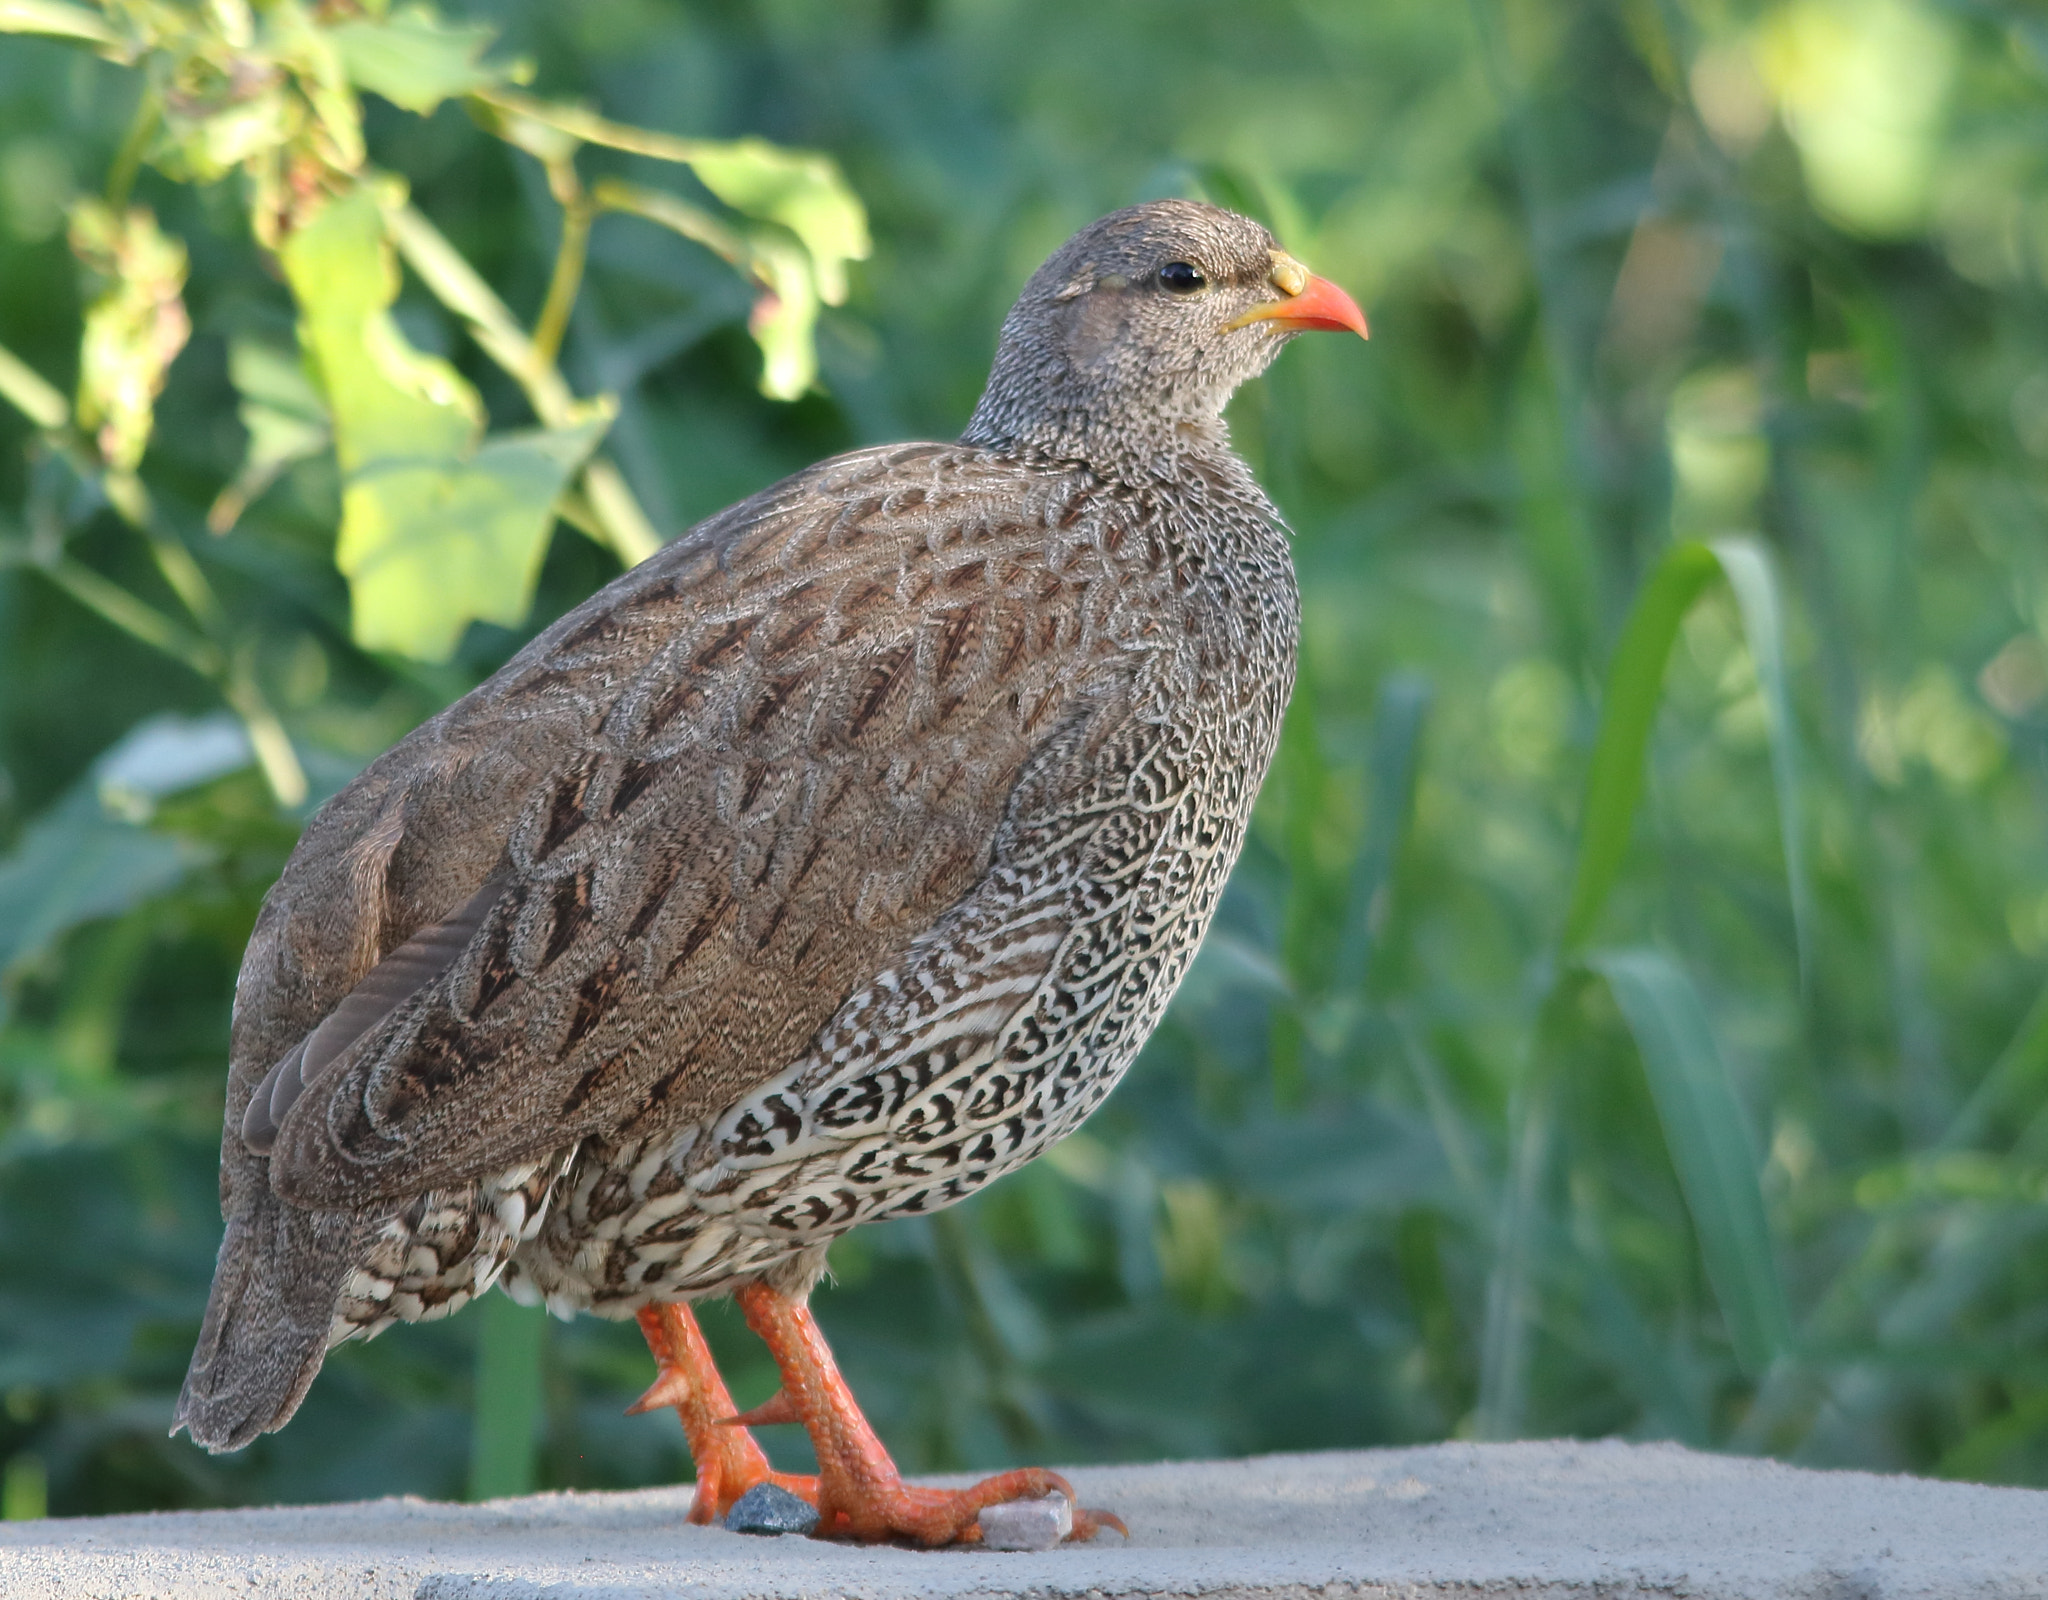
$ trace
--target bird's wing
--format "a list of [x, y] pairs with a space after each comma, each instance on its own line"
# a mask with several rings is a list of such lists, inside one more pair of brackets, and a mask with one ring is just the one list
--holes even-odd
[[248, 1152], [268, 1148], [274, 1192], [295, 1205], [342, 1210], [475, 1177], [601, 1132], [615, 1136], [678, 1127], [721, 1109], [795, 1060], [845, 997], [878, 975], [986, 872], [1007, 801], [1037, 748], [1076, 719], [1110, 714], [1121, 680], [1119, 574], [1159, 566], [1125, 545], [1117, 502], [1071, 477], [999, 467], [959, 447], [916, 446], [843, 457], [734, 508], [570, 613], [482, 688], [406, 740], [346, 790], [285, 871], [244, 970], [240, 1060], [228, 1116]]

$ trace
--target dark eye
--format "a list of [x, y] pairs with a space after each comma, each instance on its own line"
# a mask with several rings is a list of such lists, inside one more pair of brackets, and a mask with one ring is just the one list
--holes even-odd
[[1158, 275], [1161, 282], [1167, 289], [1177, 294], [1190, 294], [1206, 287], [1207, 280], [1199, 269], [1187, 262], [1174, 260], [1161, 268]]

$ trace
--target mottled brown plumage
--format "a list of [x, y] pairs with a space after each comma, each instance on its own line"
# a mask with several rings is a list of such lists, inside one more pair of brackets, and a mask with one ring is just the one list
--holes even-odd
[[[1006, 324], [991, 383], [963, 442], [868, 449], [818, 465], [708, 520], [557, 622], [488, 682], [404, 739], [318, 813], [263, 909], [238, 984], [222, 1159], [227, 1238], [177, 1419], [203, 1445], [230, 1450], [288, 1419], [332, 1341], [451, 1311], [499, 1276], [521, 1296], [615, 1315], [761, 1280], [807, 1287], [831, 1238], [861, 1220], [941, 1207], [1046, 1147], [1101, 1101], [1152, 1028], [1193, 952], [1238, 848], [1292, 682], [1297, 603], [1282, 524], [1225, 440], [1222, 403], [1312, 317], [1287, 315], [1305, 277], [1255, 224], [1208, 207], [1169, 201], [1116, 214], [1077, 236], [1035, 276]], [[1183, 261], [1200, 268], [1195, 288], [1160, 276]]]

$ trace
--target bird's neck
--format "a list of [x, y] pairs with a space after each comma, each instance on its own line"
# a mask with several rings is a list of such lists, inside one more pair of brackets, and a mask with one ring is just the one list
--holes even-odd
[[1091, 412], [1064, 412], [1050, 409], [1021, 413], [984, 398], [961, 437], [962, 444], [1003, 454], [1082, 464], [1105, 481], [1139, 484], [1179, 478], [1192, 463], [1234, 460], [1227, 426], [1221, 417], [1122, 416], [1110, 420]]

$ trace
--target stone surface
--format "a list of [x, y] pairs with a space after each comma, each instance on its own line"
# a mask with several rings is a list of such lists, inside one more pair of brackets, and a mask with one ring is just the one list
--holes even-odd
[[1662, 1446], [1568, 1442], [1434, 1447], [1160, 1466], [1070, 1469], [1082, 1503], [1122, 1513], [1133, 1533], [1034, 1554], [847, 1548], [806, 1539], [761, 1540], [685, 1524], [689, 1489], [538, 1496], [469, 1507], [399, 1499], [338, 1506], [0, 1524], [0, 1593], [9, 1600], [210, 1599], [224, 1595], [583, 1600], [824, 1600], [933, 1600], [1021, 1593], [1043, 1600], [1169, 1596], [1334, 1600], [1352, 1596], [1442, 1600], [1636, 1600], [1653, 1595], [1701, 1600], [2012, 1600], [2048, 1596], [2048, 1493], [1800, 1469]]
[[994, 1551], [1046, 1551], [1055, 1548], [1072, 1533], [1072, 1508], [1065, 1496], [1055, 1492], [1041, 1499], [1013, 1501], [983, 1508], [978, 1515], [984, 1549]]
[[723, 1520], [723, 1527], [730, 1532], [759, 1535], [808, 1534], [819, 1521], [817, 1509], [797, 1495], [773, 1483], [763, 1482], [754, 1486], [733, 1503]]

